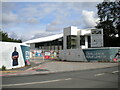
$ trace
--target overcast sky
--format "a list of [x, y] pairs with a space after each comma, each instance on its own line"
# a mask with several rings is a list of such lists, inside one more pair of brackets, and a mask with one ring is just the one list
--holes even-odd
[[35, 38], [46, 36], [54, 34], [62, 33], [63, 32], [63, 28], [70, 26], [76, 26], [81, 29], [90, 28], [94, 28], [94, 27], [98, 21], [97, 11], [96, 4], [97, 6], [98, 2], [59, 2], [54, 3], [56, 2], [3, 2], [2, 5], [2, 26], [4, 31], [8, 32], [9, 36], [14, 38], [21, 39], [24, 41], [29, 40]]

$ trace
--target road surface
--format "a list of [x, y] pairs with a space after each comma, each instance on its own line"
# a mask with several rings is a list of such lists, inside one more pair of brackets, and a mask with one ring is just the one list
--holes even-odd
[[76, 71], [66, 72], [51, 74], [47, 74], [43, 75], [39, 74], [35, 75], [21, 76], [9, 76], [3, 77], [3, 83], [2, 87], [5, 88], [118, 88], [118, 67], [109, 67], [111, 68], [96, 69], [86, 70]]

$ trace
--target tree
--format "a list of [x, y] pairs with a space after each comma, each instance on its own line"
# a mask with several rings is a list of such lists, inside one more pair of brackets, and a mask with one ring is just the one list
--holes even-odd
[[23, 41], [19, 39], [18, 40], [16, 39], [10, 38], [7, 33], [0, 30], [0, 35], [2, 39], [1, 40], [1, 41], [10, 42], [14, 42], [21, 43]]
[[[120, 8], [120, 1], [118, 2], [103, 2], [98, 4], [97, 7], [98, 11], [98, 15], [100, 19], [100, 21], [97, 25], [96, 28], [103, 28], [104, 34], [104, 40], [105, 46], [110, 46], [112, 42], [113, 44], [115, 40], [119, 40], [116, 42], [120, 42], [120, 10], [119, 12]], [[118, 33], [118, 39], [116, 36]], [[120, 46], [120, 43], [119, 45], [117, 44], [117, 46]], [[115, 46], [116, 46], [116, 45], [112, 45]]]

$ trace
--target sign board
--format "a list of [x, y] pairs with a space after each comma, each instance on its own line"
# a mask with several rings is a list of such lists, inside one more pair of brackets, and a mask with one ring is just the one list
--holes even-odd
[[103, 29], [92, 29], [91, 32], [91, 47], [103, 47]]
[[87, 60], [90, 61], [112, 61], [112, 59], [113, 59], [120, 48], [120, 47], [114, 47], [110, 48], [97, 48], [91, 49], [93, 48], [89, 49], [83, 49], [83, 51]]
[[45, 56], [50, 56], [50, 52], [45, 52]]
[[0, 56], [1, 54], [0, 61], [0, 69], [3, 65], [4, 66], [8, 69], [22, 67], [26, 65], [25, 63], [27, 59], [28, 61], [29, 59], [29, 52], [30, 50], [28, 45], [20, 43], [16, 43], [4, 42], [0, 42], [0, 47], [2, 47], [0, 51]]
[[19, 45], [21, 46], [21, 49], [22, 51], [25, 64], [26, 65], [30, 65], [26, 62], [29, 62], [30, 58], [30, 50], [29, 52], [30, 48], [28, 47], [23, 45]]

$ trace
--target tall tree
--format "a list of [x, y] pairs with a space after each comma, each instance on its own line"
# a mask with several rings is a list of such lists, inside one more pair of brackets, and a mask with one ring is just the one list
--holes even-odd
[[99, 28], [103, 28], [104, 32], [104, 40], [105, 46], [110, 46], [110, 41], [111, 39], [115, 39], [116, 38], [116, 34], [118, 34], [118, 38], [115, 40], [119, 40], [118, 42], [120, 42], [120, 13], [119, 9], [120, 11], [120, 1], [116, 2], [103, 2], [98, 4], [97, 7], [98, 11], [98, 15], [100, 19], [100, 21], [96, 27]]
[[0, 30], [0, 36], [2, 39], [0, 41], [10, 42], [14, 42], [21, 43], [23, 41], [19, 39], [14, 39], [9, 37], [7, 33]]

